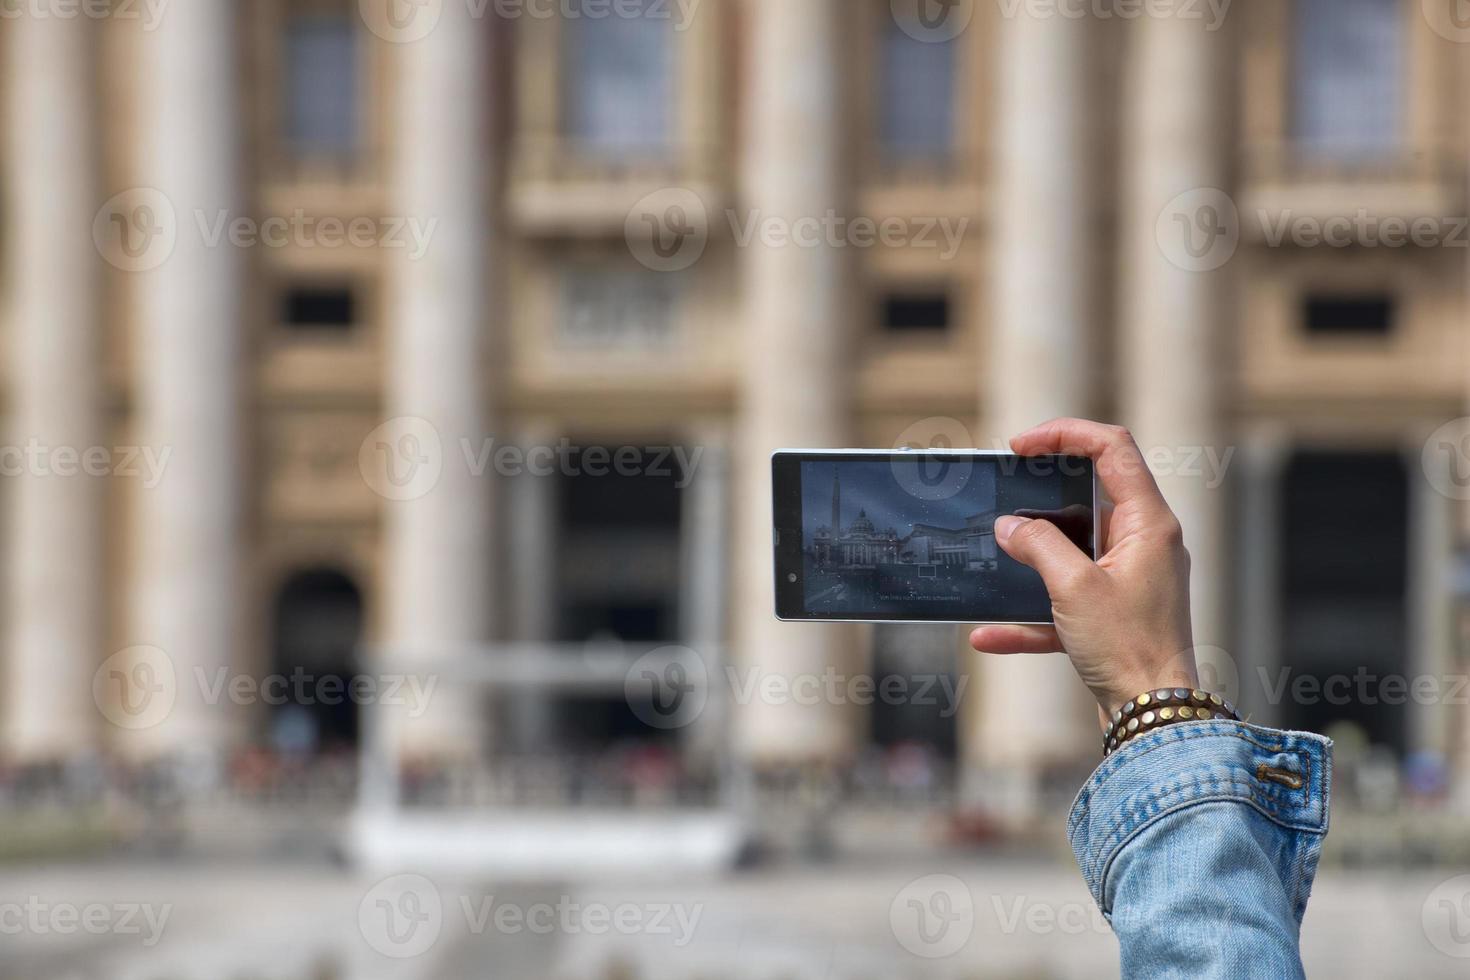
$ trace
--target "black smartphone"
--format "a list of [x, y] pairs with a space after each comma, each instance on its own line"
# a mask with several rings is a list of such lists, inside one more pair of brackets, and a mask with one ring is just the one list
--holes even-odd
[[999, 515], [1014, 515], [1051, 520], [1085, 554], [1096, 559], [1098, 509], [1092, 460], [1069, 456], [1025, 457], [990, 451], [885, 450], [783, 450], [772, 455], [776, 616], [782, 620], [823, 621], [1051, 624], [1051, 603], [1040, 574], [1006, 555], [995, 541], [994, 522]]

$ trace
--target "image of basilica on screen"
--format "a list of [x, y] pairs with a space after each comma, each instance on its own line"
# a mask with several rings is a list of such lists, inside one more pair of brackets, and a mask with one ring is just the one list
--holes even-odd
[[[826, 465], [819, 471], [809, 470], [804, 481], [805, 553], [805, 589], [808, 606], [814, 613], [884, 613], [915, 605], [972, 607], [1001, 587], [1000, 556], [992, 528], [997, 514], [993, 479], [979, 479], [946, 499], [927, 501], [907, 491], [884, 464]], [[830, 508], [816, 505], [817, 489], [830, 494]]]

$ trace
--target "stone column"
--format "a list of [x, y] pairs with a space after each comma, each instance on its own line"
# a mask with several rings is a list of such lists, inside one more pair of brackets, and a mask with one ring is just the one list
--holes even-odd
[[[557, 640], [555, 616], [559, 527], [557, 515], [558, 496], [556, 478], [527, 470], [506, 481], [509, 525], [506, 529], [508, 558], [514, 563], [514, 573], [506, 584], [512, 607], [506, 613], [517, 644], [542, 646], [546, 657], [556, 656], [551, 647]], [[547, 689], [506, 691], [500, 701], [506, 712], [505, 726], [516, 752], [533, 753], [541, 751], [554, 740], [556, 724], [554, 698]], [[518, 427], [517, 445], [528, 451], [537, 446], [556, 447], [562, 431], [550, 421], [534, 420]]]
[[10, 556], [3, 719], [5, 754], [23, 761], [65, 757], [91, 746], [100, 720], [91, 695], [92, 672], [102, 661], [102, 477], [76, 471], [79, 457], [105, 441], [100, 406], [98, 256], [90, 236], [97, 201], [93, 31], [89, 19], [23, 16], [8, 20], [0, 36], [5, 38], [3, 95], [7, 122], [4, 213], [8, 228], [3, 275], [10, 348], [11, 423], [6, 443], [23, 451], [34, 445], [45, 452], [32, 463], [26, 455], [8, 461], [21, 471], [5, 477], [9, 492], [7, 548]]
[[1123, 421], [1131, 427], [1156, 472], [1163, 493], [1182, 524], [1192, 560], [1192, 608], [1195, 646], [1228, 649], [1233, 639], [1227, 634], [1224, 602], [1228, 592], [1225, 546], [1226, 499], [1220, 469], [1229, 457], [1216, 382], [1223, 376], [1228, 264], [1212, 269], [1202, 268], [1160, 236], [1160, 221], [1166, 210], [1181, 211], [1190, 219], [1202, 218], [1228, 180], [1228, 98], [1223, 86], [1232, 41], [1228, 27], [1210, 33], [1198, 19], [1144, 18], [1134, 23], [1127, 65], [1124, 138], [1123, 265], [1120, 334]]
[[[397, 63], [388, 213], [425, 223], [437, 222], [427, 253], [417, 259], [397, 251], [390, 256], [387, 284], [387, 417], [426, 422], [442, 468], [437, 484], [410, 499], [385, 501], [385, 644], [403, 670], [474, 656], [474, 648], [492, 638], [492, 473], [475, 475], [466, 461], [466, 442], [478, 453], [490, 434], [486, 385], [491, 229], [491, 104], [488, 33], [495, 18], [477, 19], [465, 3], [446, 3], [436, 26], [424, 38], [392, 47]], [[442, 677], [432, 710], [418, 719], [388, 718], [399, 735], [398, 748], [411, 754], [467, 757], [483, 749], [485, 694]]]
[[[847, 254], [833, 245], [768, 247], [757, 238], [742, 253], [747, 297], [737, 465], [739, 558], [736, 670], [788, 676], [812, 674], [820, 677], [828, 665], [849, 672], [855, 633], [849, 628], [823, 624], [781, 624], [774, 619], [770, 453], [781, 447], [823, 448], [844, 445], [850, 417]], [[844, 215], [843, 124], [839, 29], [849, 12], [843, 0], [753, 0], [749, 5], [748, 119], [742, 206], [780, 220], [821, 219], [831, 210]], [[756, 763], [839, 757], [853, 746], [852, 713], [837, 705], [769, 705], [757, 701], [736, 707], [740, 749]]]
[[201, 222], [241, 214], [238, 135], [243, 129], [236, 55], [238, 6], [226, 0], [201, 0], [171, 7], [153, 30], [137, 33], [137, 127], [128, 137], [140, 149], [137, 173], [155, 224], [171, 222], [177, 241], [130, 276], [136, 299], [136, 428], [143, 446], [170, 456], [157, 487], [135, 489], [134, 577], [129, 640], [160, 649], [167, 660], [150, 664], [154, 678], [171, 667], [177, 687], [176, 703], [157, 725], [121, 734], [127, 745], [147, 754], [217, 753], [241, 735], [240, 715], [226, 697], [209, 704], [200, 682], [215, 683], [221, 670], [238, 671], [243, 595], [241, 522], [243, 489], [240, 394], [243, 370], [242, 313], [245, 254], [225, 241], [212, 241], [201, 229]]
[[[1097, 263], [1095, 171], [1088, 94], [1091, 90], [1089, 23], [1061, 17], [1033, 18], [1023, 14], [1001, 21], [995, 202], [993, 301], [987, 316], [990, 344], [982, 386], [984, 431], [999, 442], [1053, 417], [1092, 413], [1097, 370], [1093, 341], [1101, 321], [1092, 271]], [[1074, 761], [1093, 746], [1099, 731], [1086, 692], [1064, 656], [979, 657], [980, 684], [967, 715], [966, 758], [972, 769], [992, 771], [983, 783], [997, 788], [1004, 772], [1021, 778], [1050, 763]], [[1053, 704], [1054, 710], [1035, 712], [1037, 703]]]

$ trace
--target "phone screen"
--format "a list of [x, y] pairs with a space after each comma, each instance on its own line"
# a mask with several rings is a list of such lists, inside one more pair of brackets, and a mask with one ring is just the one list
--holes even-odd
[[1010, 513], [1055, 522], [1086, 555], [1094, 556], [1094, 486], [1091, 460], [1074, 457], [1036, 457], [973, 453], [853, 453], [778, 453], [773, 459], [776, 529], [777, 613], [782, 619], [1046, 623], [1052, 620], [1050, 601], [1039, 574], [1002, 552], [995, 539], [994, 519]]

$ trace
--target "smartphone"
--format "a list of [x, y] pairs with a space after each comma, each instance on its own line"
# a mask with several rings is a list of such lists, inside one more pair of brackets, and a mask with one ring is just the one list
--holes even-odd
[[1025, 457], [981, 450], [783, 450], [772, 455], [776, 615], [781, 620], [818, 621], [1051, 624], [1051, 603], [1040, 574], [1002, 552], [994, 537], [994, 520], [1010, 514], [1053, 521], [1083, 553], [1095, 559], [1098, 536], [1096, 488], [1092, 460], [1069, 456]]

